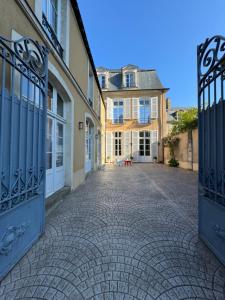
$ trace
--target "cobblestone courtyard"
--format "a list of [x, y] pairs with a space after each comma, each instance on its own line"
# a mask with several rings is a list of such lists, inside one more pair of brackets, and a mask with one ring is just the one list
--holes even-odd
[[123, 300], [132, 299], [146, 300], [155, 299], [159, 300], [198, 299], [220, 300], [225, 299], [225, 270], [213, 255], [198, 238], [197, 231], [197, 176], [192, 172], [179, 169], [173, 169], [159, 165], [139, 164], [132, 167], [108, 167], [89, 176], [85, 184], [78, 188], [75, 193], [71, 194], [56, 208], [47, 217], [45, 234], [2, 282], [0, 286], [0, 299], [72, 299], [76, 300], [85, 299]]

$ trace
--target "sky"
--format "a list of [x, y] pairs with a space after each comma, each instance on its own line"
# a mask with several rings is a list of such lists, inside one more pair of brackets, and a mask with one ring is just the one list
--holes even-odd
[[156, 69], [161, 81], [165, 87], [170, 89], [167, 95], [171, 98], [172, 106], [179, 106], [184, 107], [197, 106], [197, 80], [196, 51], [197, 45], [201, 43], [208, 37], [219, 34], [225, 36], [225, 0], [110, 0], [78, 0], [80, 9], [89, 43], [96, 67], [103, 66], [107, 68], [120, 68], [128, 64], [133, 64], [145, 69]]

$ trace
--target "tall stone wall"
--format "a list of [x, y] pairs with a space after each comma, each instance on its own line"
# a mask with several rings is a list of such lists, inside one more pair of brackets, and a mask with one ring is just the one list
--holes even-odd
[[[198, 171], [198, 129], [196, 129], [192, 131], [192, 141], [193, 141], [192, 145], [189, 137], [187, 132], [183, 133], [180, 133], [180, 134], [176, 136], [180, 139], [178, 145], [175, 150], [175, 158], [179, 161], [179, 165], [181, 168], [195, 170], [193, 171]], [[169, 147], [164, 147], [164, 163], [168, 165], [168, 161], [170, 158], [169, 151]]]

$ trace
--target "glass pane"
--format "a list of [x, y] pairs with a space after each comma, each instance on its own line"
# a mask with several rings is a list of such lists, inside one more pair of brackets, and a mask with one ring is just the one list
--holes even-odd
[[48, 98], [47, 103], [48, 101], [47, 106], [47, 108], [50, 110], [52, 110], [52, 104], [53, 92], [53, 88], [49, 82], [48, 84]]
[[144, 132], [139, 132], [139, 136], [142, 137], [144, 137]]
[[61, 97], [57, 94], [57, 114], [62, 117], [64, 116], [64, 103]]
[[46, 148], [47, 151], [46, 156], [46, 167], [47, 169], [51, 169], [52, 167], [52, 128], [53, 130], [52, 125], [52, 119], [48, 118], [47, 121], [47, 128], [46, 145], [47, 143]]
[[48, 137], [50, 135], [52, 135], [52, 119], [48, 118], [47, 121], [47, 133]]
[[56, 132], [57, 136], [58, 137], [64, 138], [63, 137], [63, 124], [59, 123], [57, 123], [57, 134]]
[[46, 17], [47, 15], [47, 0], [42, 0], [42, 11], [45, 15]]
[[63, 152], [57, 152], [56, 155], [56, 167], [60, 167], [63, 166]]
[[150, 132], [147, 132], [146, 130], [145, 135], [146, 137], [150, 137]]
[[52, 153], [48, 153], [47, 151], [46, 156], [46, 167], [47, 171], [48, 169], [52, 169]]
[[142, 149], [140, 152], [139, 150], [139, 155], [142, 156], [144, 156], [144, 151]]
[[55, 32], [56, 34], [57, 32], [57, 1], [50, 0], [49, 7], [49, 22], [52, 27], [52, 28]]
[[46, 145], [47, 143], [46, 148], [47, 152], [52, 152], [52, 141], [51, 137], [47, 137]]
[[145, 154], [146, 156], [150, 156], [150, 151], [148, 150], [147, 149]]
[[58, 137], [57, 140], [57, 151], [59, 152], [63, 152], [63, 138]]

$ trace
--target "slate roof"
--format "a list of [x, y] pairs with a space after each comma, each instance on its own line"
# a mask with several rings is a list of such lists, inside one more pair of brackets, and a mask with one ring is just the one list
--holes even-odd
[[[137, 89], [155, 89], [157, 90], [166, 89], [162, 84], [157, 74], [156, 70], [152, 69], [153, 70], [146, 70], [140, 69], [136, 67], [138, 69], [137, 73], [138, 79], [138, 85]], [[109, 77], [108, 86], [107, 90], [116, 91], [116, 90], [120, 90], [122, 87], [122, 73], [121, 69], [108, 69], [103, 67], [99, 67], [98, 69], [97, 67], [97, 72], [104, 72], [108, 71], [109, 73]], [[130, 66], [134, 66], [132, 65], [127, 65]], [[126, 68], [125, 66], [123, 69]]]

